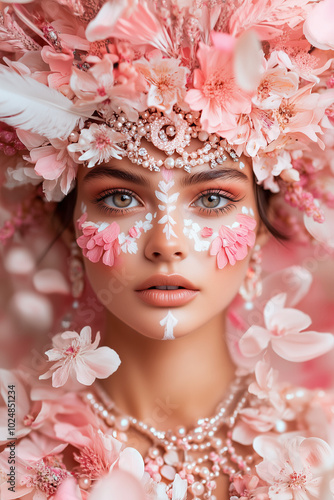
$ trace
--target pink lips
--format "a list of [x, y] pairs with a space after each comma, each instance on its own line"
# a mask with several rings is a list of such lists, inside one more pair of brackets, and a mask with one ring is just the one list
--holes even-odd
[[[184, 305], [196, 297], [199, 291], [193, 284], [182, 276], [177, 274], [167, 275], [158, 274], [151, 277], [140, 285], [136, 291], [138, 295], [142, 300], [150, 305], [161, 307], [175, 307]], [[167, 289], [170, 287], [181, 287], [176, 289]], [[159, 288], [164, 286], [164, 289]]]

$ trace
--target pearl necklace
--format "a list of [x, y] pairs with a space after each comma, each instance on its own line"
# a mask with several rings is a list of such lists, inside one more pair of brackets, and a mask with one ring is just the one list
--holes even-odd
[[[188, 481], [188, 491], [192, 493], [194, 500], [204, 499], [217, 500], [213, 493], [216, 487], [216, 479], [222, 473], [232, 478], [237, 474], [251, 472], [250, 466], [253, 456], [244, 457], [236, 453], [231, 438], [231, 432], [240, 411], [246, 404], [248, 392], [248, 379], [238, 377], [230, 386], [228, 391], [223, 400], [219, 405], [214, 416], [197, 420], [195, 427], [188, 432], [184, 426], [179, 426], [176, 430], [160, 431], [133, 417], [124, 415], [100, 387], [95, 387], [97, 396], [90, 392], [83, 395], [93, 410], [112, 430], [112, 436], [126, 444], [128, 438], [126, 432], [131, 428], [150, 440], [152, 444], [145, 459], [145, 469], [155, 481], [159, 481], [163, 478], [167, 483], [167, 494], [171, 499], [172, 491], [172, 483], [176, 473]], [[226, 438], [222, 438], [217, 435], [222, 426], [227, 426]], [[192, 453], [199, 455], [195, 458]]]

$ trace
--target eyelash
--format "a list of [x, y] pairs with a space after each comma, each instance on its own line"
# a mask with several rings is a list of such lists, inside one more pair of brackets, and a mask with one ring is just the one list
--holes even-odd
[[[214, 212], [217, 216], [223, 213], [227, 213], [229, 211], [234, 208], [234, 204], [242, 200], [242, 198], [235, 197], [228, 193], [224, 191], [216, 189], [209, 189], [199, 194], [200, 195], [192, 202], [191, 206], [202, 197], [207, 196], [211, 194], [219, 196], [224, 198], [232, 202], [224, 206], [219, 208], [215, 208], [197, 207], [200, 213], [208, 215], [212, 215]], [[99, 209], [108, 214], [113, 213], [117, 213], [122, 215], [127, 213], [133, 209], [131, 208], [114, 208], [103, 204], [103, 200], [113, 195], [118, 194], [126, 194], [134, 198], [139, 202], [142, 203], [134, 194], [132, 191], [125, 189], [112, 189], [103, 193], [97, 198], [92, 202], [99, 206]]]
[[218, 216], [223, 213], [226, 213], [233, 209], [235, 205], [233, 204], [242, 200], [242, 198], [235, 197], [229, 193], [218, 189], [208, 189], [200, 194], [192, 203], [192, 205], [202, 197], [207, 196], [211, 194], [219, 196], [224, 198], [232, 202], [224, 206], [219, 208], [215, 208], [197, 207], [202, 214], [211, 215], [214, 213]]

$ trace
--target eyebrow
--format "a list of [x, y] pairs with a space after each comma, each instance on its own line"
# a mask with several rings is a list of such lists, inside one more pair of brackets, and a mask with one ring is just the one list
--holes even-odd
[[[226, 168], [222, 169], [213, 169], [209, 171], [205, 171], [186, 175], [181, 181], [181, 185], [184, 187], [194, 185], [200, 183], [218, 179], [231, 180], [237, 180], [245, 182], [249, 182], [247, 175], [240, 171], [232, 168]], [[110, 177], [123, 180], [144, 186], [149, 185], [149, 181], [144, 177], [136, 173], [122, 170], [109, 166], [98, 166], [88, 172], [84, 178], [85, 183], [93, 179], [105, 177]]]
[[213, 169], [209, 171], [205, 171], [189, 175], [183, 178], [181, 182], [182, 187], [189, 186], [203, 182], [206, 182], [217, 179], [232, 180], [239, 180], [245, 182], [249, 182], [249, 179], [247, 175], [240, 171], [232, 168], [226, 168], [222, 169]]
[[147, 185], [149, 184], [148, 180], [144, 177], [135, 173], [117, 169], [110, 166], [96, 166], [93, 170], [89, 171], [83, 179], [85, 183], [93, 179], [105, 177], [110, 177], [119, 179], [141, 185]]

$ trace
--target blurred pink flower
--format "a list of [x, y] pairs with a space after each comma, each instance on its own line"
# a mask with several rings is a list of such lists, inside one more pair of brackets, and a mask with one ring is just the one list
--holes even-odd
[[239, 214], [237, 217], [237, 223], [236, 223], [230, 227], [222, 225], [219, 230], [219, 234], [212, 242], [210, 250], [210, 255], [217, 255], [217, 265], [219, 269], [224, 268], [229, 262], [232, 266], [238, 261], [244, 259], [246, 256], [248, 251], [247, 246], [251, 247], [254, 246], [255, 238], [254, 228], [256, 227], [256, 223], [255, 219], [247, 215], [243, 215]]
[[286, 434], [279, 437], [273, 435], [259, 436], [254, 440], [253, 446], [255, 450], [264, 460], [256, 466], [257, 474], [270, 485], [269, 492], [270, 499], [285, 500], [308, 500], [311, 498], [320, 498], [319, 494], [322, 478], [322, 474], [333, 466], [334, 461], [333, 452], [326, 442], [318, 438], [305, 438], [300, 436]]
[[261, 406], [258, 408], [248, 408], [242, 409], [239, 413], [239, 418], [232, 432], [232, 439], [235, 441], [244, 445], [251, 445], [256, 436], [260, 433], [264, 433], [268, 432], [274, 428], [276, 422], [280, 416], [279, 412], [274, 408], [266, 406]]
[[255, 370], [255, 374], [256, 380], [250, 384], [248, 389], [250, 393], [256, 395], [260, 399], [269, 401], [275, 409], [282, 411], [285, 405], [284, 401], [280, 393], [280, 387], [277, 381], [278, 377], [278, 371], [273, 369], [268, 362], [264, 360], [261, 360], [256, 363]]
[[87, 167], [89, 168], [93, 167], [96, 163], [107, 162], [112, 158], [121, 159], [124, 153], [122, 149], [116, 144], [125, 140], [124, 135], [111, 129], [106, 124], [100, 125], [94, 123], [87, 129], [82, 129], [77, 143], [73, 143], [68, 146], [68, 151], [73, 152], [79, 152], [83, 153], [79, 158], [80, 161], [89, 161]]
[[100, 341], [100, 334], [98, 331], [94, 342], [91, 341], [91, 328], [87, 326], [81, 329], [80, 335], [74, 331], [68, 331], [55, 335], [52, 340], [54, 347], [46, 352], [50, 362], [56, 362], [49, 371], [39, 377], [41, 379], [46, 379], [52, 376], [52, 386], [57, 387], [63, 386], [67, 382], [69, 375], [76, 377], [79, 382], [84, 385], [90, 385], [94, 382], [96, 378], [107, 378], [118, 368], [120, 361], [118, 354], [113, 350], [105, 346], [97, 348]]
[[113, 266], [116, 258], [120, 251], [120, 247], [118, 237], [120, 233], [120, 226], [115, 221], [110, 224], [104, 223], [100, 225], [101, 226], [89, 221], [85, 222], [87, 215], [85, 212], [78, 221], [78, 226], [82, 231], [83, 235], [76, 239], [78, 246], [83, 249], [83, 255], [94, 263], [98, 262], [102, 258], [103, 263], [109, 266]]
[[223, 135], [224, 130], [229, 130], [236, 126], [238, 115], [251, 113], [251, 98], [244, 92], [237, 85], [234, 77], [232, 55], [229, 51], [223, 51], [213, 47], [200, 43], [197, 55], [200, 65], [200, 69], [195, 69], [194, 74], [193, 89], [188, 90], [185, 100], [194, 111], [202, 111], [201, 120], [202, 128], [208, 132], [218, 132]]
[[186, 81], [189, 71], [187, 68], [180, 66], [180, 60], [173, 58], [164, 58], [160, 52], [156, 51], [152, 57], [148, 60], [144, 58], [140, 59], [134, 63], [136, 68], [143, 74], [150, 86], [149, 87], [147, 104], [160, 110], [164, 111], [168, 114], [172, 111], [173, 105], [177, 102], [179, 105], [185, 97], [186, 90]]
[[269, 500], [269, 497], [267, 493], [268, 488], [259, 486], [260, 481], [258, 476], [247, 474], [243, 475], [235, 475], [233, 478], [229, 489], [231, 497], [230, 498], [238, 500], [249, 500], [250, 498], [253, 500]]
[[277, 295], [268, 301], [264, 309], [264, 317], [265, 327], [254, 325], [249, 328], [239, 341], [239, 347], [242, 354], [247, 357], [257, 356], [270, 345], [277, 355], [289, 361], [300, 362], [315, 358], [331, 350], [334, 344], [334, 336], [330, 333], [321, 333], [313, 331], [301, 332], [311, 324], [311, 320], [309, 316], [298, 310], [284, 307], [286, 300], [286, 294], [282, 293]]
[[333, 28], [334, 10], [334, 0], [323, 0], [323, 1], [316, 3], [308, 14], [305, 22], [303, 26], [303, 31], [306, 38], [313, 46], [323, 50], [334, 50], [334, 32]]
[[30, 432], [30, 428], [25, 425], [25, 418], [27, 414], [29, 414], [31, 407], [31, 403], [29, 399], [29, 388], [25, 386], [24, 381], [20, 375], [19, 372], [0, 369], [0, 446], [9, 440], [8, 431], [8, 412], [11, 407], [9, 406], [10, 400], [9, 396], [14, 394], [9, 392], [10, 390], [10, 386], [14, 386], [16, 393], [16, 400], [14, 404], [15, 410], [15, 435], [17, 438], [21, 438]]
[[[34, 171], [44, 179], [43, 187], [46, 196], [49, 201], [60, 201], [63, 196], [68, 194], [74, 184], [78, 166], [67, 150], [68, 140], [52, 139], [50, 145], [33, 148], [30, 153], [31, 162], [35, 164]], [[59, 192], [63, 195], [59, 197]]]

